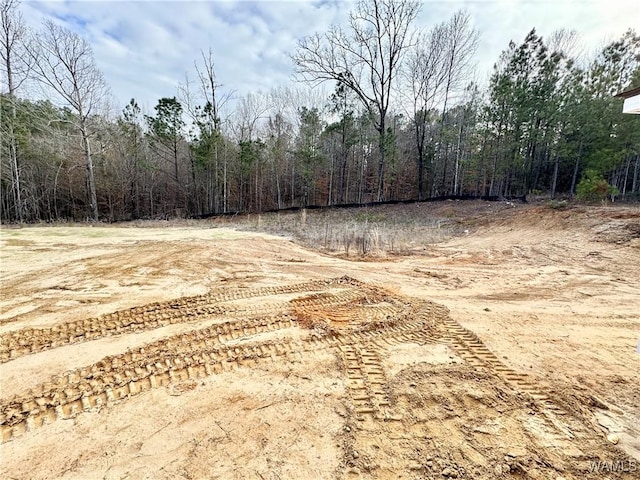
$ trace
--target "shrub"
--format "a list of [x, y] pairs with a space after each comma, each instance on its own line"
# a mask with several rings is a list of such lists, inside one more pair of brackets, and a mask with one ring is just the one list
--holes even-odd
[[557, 200], [553, 199], [547, 202], [547, 206], [551, 209], [556, 210], [563, 210], [567, 208], [569, 203], [565, 200]]
[[619, 193], [616, 187], [612, 186], [598, 173], [592, 170], [587, 170], [587, 171], [579, 183], [576, 188], [576, 192], [579, 199], [585, 201], [604, 201], [608, 195], [612, 196]]

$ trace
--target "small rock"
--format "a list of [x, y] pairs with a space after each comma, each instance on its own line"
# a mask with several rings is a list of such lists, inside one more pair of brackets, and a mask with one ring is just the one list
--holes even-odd
[[503, 473], [507, 474], [510, 473], [510, 466], [506, 464], [502, 466]]
[[[508, 450], [506, 456], [514, 458], [521, 457], [525, 456], [527, 452], [526, 451], [525, 449], [520, 447], [514, 446]], [[508, 461], [510, 460], [505, 460]]]
[[441, 473], [442, 476], [452, 478], [457, 478], [458, 476], [458, 472], [453, 469], [449, 467], [446, 467]]
[[350, 432], [351, 430], [352, 429], [348, 426], [345, 426], [345, 430], [346, 432]]
[[481, 392], [472, 390], [468, 392], [468, 395], [472, 398], [476, 400], [481, 400], [484, 398], [484, 394]]
[[354, 450], [352, 455], [354, 459], [355, 459], [359, 458], [359, 454], [358, 452]]
[[607, 440], [614, 445], [619, 443], [620, 440], [618, 435], [616, 434], [611, 434], [607, 435]]
[[502, 474], [502, 466], [500, 465], [496, 465], [494, 469], [494, 472], [496, 476], [501, 476]]

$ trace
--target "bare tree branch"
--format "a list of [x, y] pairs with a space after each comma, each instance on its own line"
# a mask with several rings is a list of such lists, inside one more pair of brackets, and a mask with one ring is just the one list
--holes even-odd
[[95, 64], [92, 50], [89, 44], [75, 33], [50, 21], [45, 21], [42, 30], [38, 32], [33, 43], [26, 49], [32, 62], [34, 78], [53, 92], [62, 100], [69, 105], [77, 117], [77, 127], [81, 134], [87, 172], [87, 183], [93, 219], [98, 220], [98, 206], [89, 139], [88, 120], [104, 102], [108, 93], [108, 88], [100, 71]]
[[350, 15], [347, 30], [334, 26], [324, 35], [316, 33], [299, 41], [296, 52], [292, 57], [298, 77], [313, 84], [329, 81], [334, 81], [353, 91], [370, 116], [379, 135], [378, 200], [382, 200], [383, 190], [386, 137], [386, 118], [389, 108], [393, 86], [406, 50], [411, 46], [414, 40], [412, 25], [420, 10], [420, 2], [413, 0], [360, 0]]

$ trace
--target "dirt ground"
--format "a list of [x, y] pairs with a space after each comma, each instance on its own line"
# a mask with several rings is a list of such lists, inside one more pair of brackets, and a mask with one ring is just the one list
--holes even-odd
[[0, 231], [1, 263], [0, 326], [0, 477], [8, 479], [175, 479], [280, 479], [299, 478], [394, 479], [493, 478], [560, 479], [640, 478], [640, 208], [627, 206], [551, 208], [547, 206], [446, 202], [429, 206], [434, 216], [455, 216], [461, 235], [401, 256], [346, 258], [306, 248], [286, 238], [220, 226], [213, 221], [104, 226], [3, 227]]

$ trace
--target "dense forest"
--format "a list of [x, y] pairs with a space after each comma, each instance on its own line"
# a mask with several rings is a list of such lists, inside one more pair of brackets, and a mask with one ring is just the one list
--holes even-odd
[[[215, 48], [194, 51], [195, 67], [190, 79], [158, 100], [153, 112], [143, 112], [134, 98], [121, 112], [113, 112], [108, 86], [95, 62], [90, 44], [77, 34], [47, 20], [37, 32], [26, 28], [16, 0], [2, 0], [1, 187], [2, 222], [50, 221], [59, 219], [108, 221], [260, 211], [297, 206], [431, 198], [445, 195], [506, 196], [537, 194], [636, 200], [640, 197], [640, 117], [622, 114], [622, 100], [613, 95], [640, 84], [640, 36], [630, 30], [592, 54], [583, 52], [576, 32], [559, 31], [544, 39], [534, 29], [506, 45], [486, 83], [475, 82], [473, 69], [479, 36], [466, 12], [455, 13], [448, 21], [420, 32], [414, 22], [422, 4], [411, 0], [363, 0], [353, 7], [348, 22], [300, 39], [289, 54], [296, 73], [291, 84], [235, 97], [232, 85], [221, 87], [215, 73]], [[321, 83], [329, 94], [319, 94]]]

